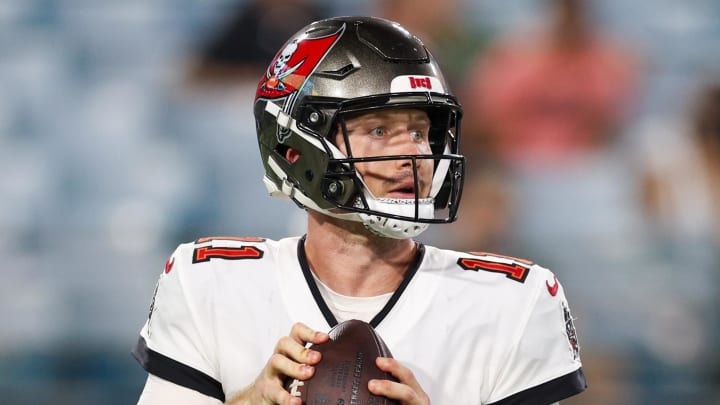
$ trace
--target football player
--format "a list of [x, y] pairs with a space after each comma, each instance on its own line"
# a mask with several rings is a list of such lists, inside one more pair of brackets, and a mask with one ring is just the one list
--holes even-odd
[[156, 288], [150, 313], [133, 353], [149, 374], [140, 404], [300, 404], [283, 385], [287, 379], [308, 380], [321, 359], [319, 353], [305, 346], [328, 341], [327, 331], [342, 320], [361, 319], [373, 325], [392, 351], [394, 358], [377, 358], [376, 365], [397, 380], [371, 380], [369, 391], [405, 404], [550, 404], [581, 392], [586, 387], [573, 320], [562, 288], [551, 271], [525, 260], [479, 252], [457, 252], [424, 245], [413, 240], [431, 224], [454, 222], [461, 195], [465, 161], [458, 149], [462, 108], [449, 90], [437, 64], [422, 42], [397, 23], [376, 18], [344, 17], [317, 21], [294, 35], [278, 53], [257, 86], [254, 110], [260, 152], [265, 171], [264, 182], [271, 195], [289, 199], [307, 212], [307, 234], [276, 241], [257, 237], [208, 237], [180, 245], [168, 261]]

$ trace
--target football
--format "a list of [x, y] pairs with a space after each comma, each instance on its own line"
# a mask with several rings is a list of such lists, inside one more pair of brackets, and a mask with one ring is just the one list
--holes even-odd
[[286, 383], [286, 389], [293, 395], [302, 398], [304, 405], [348, 405], [352, 404], [365, 405], [400, 405], [397, 401], [373, 395], [368, 389], [368, 382], [372, 379], [384, 379], [397, 380], [391, 375], [379, 369], [374, 362], [377, 357], [392, 357], [391, 352], [372, 326], [365, 322], [357, 320], [351, 320], [340, 323], [329, 331], [330, 339], [327, 343], [309, 346], [314, 350], [322, 352], [322, 359], [315, 367], [315, 373], [310, 379], [303, 381], [291, 379]]

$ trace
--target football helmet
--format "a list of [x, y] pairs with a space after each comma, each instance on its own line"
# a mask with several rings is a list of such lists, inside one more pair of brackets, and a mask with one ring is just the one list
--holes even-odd
[[[254, 109], [259, 146], [265, 171], [264, 182], [271, 195], [293, 199], [300, 207], [318, 211], [334, 217], [361, 222], [374, 233], [391, 238], [411, 238], [425, 230], [430, 223], [444, 223], [455, 221], [462, 191], [465, 158], [458, 153], [462, 108], [449, 90], [437, 63], [421, 41], [397, 23], [373, 17], [338, 17], [311, 23], [288, 40], [272, 61], [257, 86]], [[340, 130], [349, 146], [345, 120], [363, 113], [387, 108], [419, 109], [426, 112], [431, 122], [429, 137], [432, 154], [422, 155], [353, 156], [349, 148], [346, 157], [332, 141]], [[362, 175], [355, 167], [357, 162], [375, 162], [390, 160], [411, 161], [414, 174], [415, 198], [399, 199], [373, 195], [364, 182]], [[429, 195], [419, 195], [417, 164], [422, 159], [433, 160], [434, 170]], [[285, 157], [289, 147], [300, 153], [292, 162]]]

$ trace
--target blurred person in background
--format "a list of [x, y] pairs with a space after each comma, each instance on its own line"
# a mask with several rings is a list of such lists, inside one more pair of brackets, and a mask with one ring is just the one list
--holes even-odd
[[514, 169], [529, 169], [560, 165], [607, 147], [615, 140], [625, 121], [636, 90], [637, 70], [633, 56], [601, 35], [593, 25], [589, 5], [585, 0], [546, 0], [551, 12], [549, 26], [544, 31], [515, 33], [494, 40], [469, 72], [465, 94], [468, 101], [468, 136], [464, 139], [469, 151], [489, 155]]
[[[678, 125], [659, 123], [663, 128], [653, 125], [645, 128], [646, 147], [643, 154], [646, 165], [646, 171], [643, 179], [642, 198], [649, 220], [657, 225], [657, 232], [667, 237], [687, 240], [700, 239], [712, 240], [716, 246], [720, 246], [720, 83], [714, 82], [701, 87], [692, 103], [688, 118]], [[649, 149], [659, 139], [673, 147], [668, 147]]]
[[[655, 332], [647, 347], [648, 358], [657, 366], [653, 372], [657, 375], [665, 375], [678, 386], [700, 385], [708, 404], [720, 402], [720, 355], [717, 350], [720, 339], [720, 315], [716, 309], [720, 303], [720, 81], [704, 81], [695, 91], [682, 117], [653, 117], [642, 123], [637, 130], [639, 147], [636, 152], [641, 171], [639, 195], [649, 232], [648, 239], [663, 262], [656, 267], [655, 275], [664, 278], [670, 292], [657, 315], [648, 319], [648, 324]], [[658, 387], [658, 398], [668, 387]]]
[[240, 4], [224, 23], [201, 47], [194, 62], [190, 64], [189, 79], [200, 84], [220, 84], [248, 80], [255, 81], [262, 73], [266, 67], [266, 62], [272, 58], [287, 38], [309, 23], [327, 16], [320, 3], [312, 0], [293, 0], [275, 1], [249, 0]]

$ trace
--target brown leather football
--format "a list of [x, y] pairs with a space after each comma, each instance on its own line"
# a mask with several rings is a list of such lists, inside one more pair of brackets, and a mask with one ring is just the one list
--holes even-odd
[[372, 379], [396, 379], [378, 368], [375, 363], [376, 357], [393, 357], [389, 349], [370, 324], [357, 320], [350, 320], [340, 323], [329, 331], [330, 341], [322, 344], [309, 346], [314, 350], [322, 352], [322, 360], [316, 365], [313, 377], [304, 381], [290, 379], [286, 384], [286, 388], [291, 394], [301, 397], [304, 405], [400, 405], [397, 401], [371, 394], [368, 389], [368, 382]]

